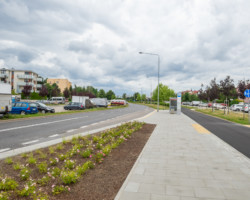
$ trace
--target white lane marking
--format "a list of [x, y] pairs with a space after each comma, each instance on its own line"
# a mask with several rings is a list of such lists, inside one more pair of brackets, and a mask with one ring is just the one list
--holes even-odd
[[83, 127], [79, 127], [82, 128], [86, 128], [88, 126], [81, 126]]
[[25, 128], [37, 126], [51, 124], [60, 122], [73, 120], [82, 118], [89, 117], [87, 116], [83, 117], [73, 118], [61, 120], [49, 122], [37, 124], [34, 124], [25, 126], [15, 127], [7, 129], [4, 129], [0, 130], [0, 132], [8, 131], [13, 130]]
[[94, 123], [90, 125], [95, 125], [99, 123]]
[[6, 148], [4, 149], [0, 149], [0, 153], [3, 152], [10, 150], [10, 148]]
[[59, 134], [55, 134], [50, 136], [48, 136], [52, 138], [55, 137], [59, 136]]
[[78, 129], [72, 129], [65, 132], [69, 133], [72, 132]]
[[22, 145], [25, 145], [37, 142], [40, 140], [33, 140], [28, 142], [22, 143]]

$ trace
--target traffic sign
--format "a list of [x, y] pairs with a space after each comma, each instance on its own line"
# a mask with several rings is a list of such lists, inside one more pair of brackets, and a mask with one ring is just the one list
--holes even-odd
[[250, 89], [248, 89], [244, 91], [244, 96], [249, 98], [250, 96]]

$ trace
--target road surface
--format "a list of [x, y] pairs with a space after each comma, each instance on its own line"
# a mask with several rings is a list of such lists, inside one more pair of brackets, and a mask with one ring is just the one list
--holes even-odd
[[198, 123], [217, 136], [230, 145], [249, 158], [250, 158], [250, 128], [234, 123], [224, 120], [210, 116], [185, 108], [182, 108], [182, 112], [189, 117], [194, 120]]

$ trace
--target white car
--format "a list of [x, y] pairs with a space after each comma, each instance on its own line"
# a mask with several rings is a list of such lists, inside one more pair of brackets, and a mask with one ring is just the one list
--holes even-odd
[[242, 111], [244, 106], [245, 105], [239, 104], [235, 104], [231, 106], [231, 110], [236, 111]]
[[249, 104], [245, 104], [243, 108], [243, 111], [247, 113], [250, 111], [250, 109], [248, 105]]

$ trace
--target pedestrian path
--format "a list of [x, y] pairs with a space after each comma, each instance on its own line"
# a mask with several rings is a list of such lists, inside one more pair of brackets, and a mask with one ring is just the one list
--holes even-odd
[[160, 111], [143, 120], [148, 123], [158, 124], [148, 141], [127, 178], [116, 197], [115, 200], [217, 200], [250, 200], [250, 160], [242, 154], [202, 127], [184, 114], [178, 115], [171, 114], [167, 111]]

